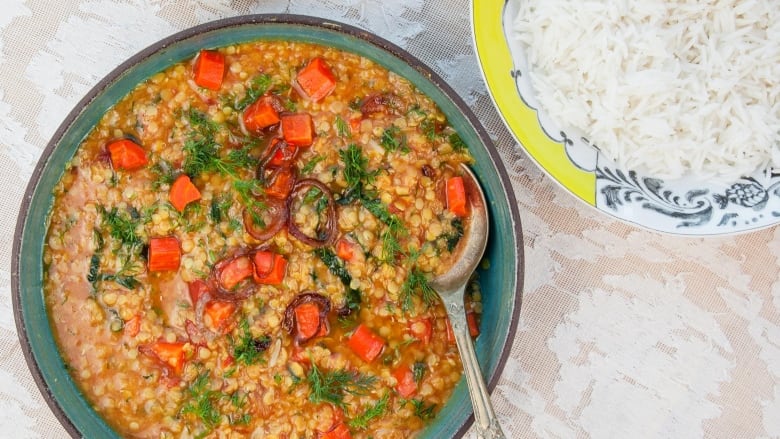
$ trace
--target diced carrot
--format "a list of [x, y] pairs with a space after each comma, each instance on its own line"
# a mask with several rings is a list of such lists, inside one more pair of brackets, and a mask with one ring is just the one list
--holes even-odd
[[363, 119], [361, 115], [356, 117], [351, 117], [348, 121], [350, 129], [350, 133], [354, 136], [358, 134], [359, 133], [361, 124]]
[[270, 184], [265, 189], [265, 194], [270, 197], [281, 200], [286, 199], [295, 183], [295, 175], [291, 166], [281, 168], [276, 171]]
[[464, 185], [463, 178], [459, 176], [448, 179], [446, 187], [446, 201], [448, 210], [458, 217], [465, 217], [468, 215], [467, 198]]
[[167, 237], [154, 237], [149, 240], [148, 261], [148, 270], [151, 272], [166, 271], [176, 271], [179, 267], [181, 256], [180, 244], [177, 238], [171, 236]]
[[183, 371], [185, 361], [184, 342], [173, 342], [157, 341], [150, 344], [139, 346], [140, 351], [155, 358], [178, 375]]
[[130, 337], [135, 337], [140, 331], [141, 318], [142, 318], [141, 314], [135, 314], [132, 318], [125, 322], [124, 329], [124, 334]]
[[345, 261], [351, 261], [354, 256], [354, 244], [347, 239], [343, 237], [337, 241], [336, 246], [336, 252], [339, 258]]
[[180, 212], [182, 212], [188, 203], [201, 199], [201, 194], [197, 188], [186, 174], [181, 174], [174, 182], [171, 187], [169, 195], [169, 200], [174, 207]]
[[107, 148], [110, 155], [112, 165], [115, 169], [134, 170], [145, 166], [148, 162], [145, 151], [141, 146], [129, 139], [119, 139], [108, 144]]
[[235, 361], [234, 357], [231, 355], [227, 355], [221, 360], [220, 365], [222, 369], [226, 369], [233, 365]]
[[455, 338], [453, 329], [450, 321], [449, 318], [445, 318], [446, 326], [447, 340], [450, 344], [455, 343]]
[[203, 295], [210, 292], [210, 288], [206, 282], [199, 279], [188, 283], [188, 290], [192, 305], [195, 306]]
[[255, 270], [254, 265], [248, 256], [242, 256], [236, 258], [229, 262], [222, 268], [218, 275], [218, 280], [221, 286], [227, 290], [231, 290], [237, 286], [240, 282], [249, 277], [252, 276]]
[[414, 374], [409, 366], [404, 364], [395, 369], [392, 373], [397, 382], [396, 386], [396, 390], [401, 397], [406, 398], [416, 393], [417, 389], [417, 384], [414, 378]]
[[213, 90], [218, 90], [222, 85], [225, 67], [225, 59], [223, 55], [217, 51], [207, 50], [201, 50], [195, 62], [194, 69], [194, 81], [198, 86]]
[[473, 338], [477, 337], [480, 333], [479, 325], [477, 319], [476, 313], [469, 311], [466, 316], [470, 335]]
[[336, 78], [328, 66], [322, 58], [314, 58], [297, 74], [296, 81], [301, 91], [310, 99], [315, 102], [321, 100], [332, 92], [336, 86]]
[[[285, 166], [289, 166], [295, 158], [298, 148], [295, 146], [290, 145], [285, 142], [275, 150], [267, 165], [279, 167]], [[275, 139], [272, 143], [271, 147], [275, 146], [275, 144], [281, 141], [280, 139]]]
[[321, 310], [317, 304], [312, 302], [307, 302], [299, 305], [294, 309], [296, 329], [301, 339], [307, 340], [321, 333], [322, 329], [320, 316]]
[[288, 144], [295, 146], [305, 147], [309, 146], [313, 143], [314, 133], [314, 128], [311, 115], [307, 113], [295, 113], [281, 116], [281, 124], [283, 137]]
[[207, 303], [204, 308], [204, 314], [210, 318], [210, 328], [216, 332], [223, 332], [229, 325], [229, 320], [237, 308], [236, 303], [227, 301], [214, 300]]
[[348, 427], [343, 423], [338, 423], [327, 432], [323, 433], [320, 437], [320, 439], [352, 439], [351, 433]]
[[370, 362], [380, 355], [384, 347], [385, 342], [382, 338], [378, 336], [366, 326], [361, 323], [354, 331], [347, 341], [348, 345], [353, 352], [366, 362]]
[[272, 104], [267, 100], [259, 99], [245, 109], [243, 116], [244, 125], [247, 130], [257, 132], [280, 122], [279, 114]]
[[259, 284], [276, 285], [281, 284], [284, 279], [286, 272], [287, 261], [285, 257], [281, 255], [266, 251], [258, 251], [253, 256], [253, 260], [255, 267], [253, 275], [254, 281]]
[[409, 327], [410, 331], [415, 338], [419, 340], [425, 345], [429, 343], [431, 339], [433, 330], [433, 325], [431, 319], [427, 318], [424, 318], [410, 322]]

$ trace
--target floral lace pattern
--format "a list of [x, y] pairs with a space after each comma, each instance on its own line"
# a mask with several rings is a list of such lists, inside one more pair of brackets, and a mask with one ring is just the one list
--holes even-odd
[[[510, 172], [523, 220], [526, 262], [526, 284], [519, 330], [506, 366], [492, 399], [509, 438], [633, 437], [780, 437], [780, 227], [737, 236], [712, 238], [681, 238], [640, 230], [586, 206], [550, 181], [516, 146], [488, 99], [471, 46], [468, 1], [294, 0], [183, 0], [175, 3], [156, 0], [4, 0], [0, 24], [0, 202], [7, 210], [0, 220], [0, 236], [5, 244], [0, 270], [0, 431], [5, 438], [62, 438], [67, 436], [44, 402], [27, 369], [16, 334], [10, 295], [10, 250], [19, 202], [36, 162], [48, 140], [68, 112], [99, 79], [125, 59], [160, 38], [204, 21], [250, 13], [286, 13], [314, 15], [359, 26], [403, 46], [442, 75], [470, 104], [492, 136]], [[744, 180], [715, 195], [708, 206], [697, 205], [697, 193], [670, 201], [694, 213], [706, 208], [722, 222], [751, 220], [729, 216], [729, 212], [753, 211], [770, 191], [780, 190], [768, 181]], [[615, 204], [631, 195], [635, 184], [652, 187], [654, 183], [603, 171]]]

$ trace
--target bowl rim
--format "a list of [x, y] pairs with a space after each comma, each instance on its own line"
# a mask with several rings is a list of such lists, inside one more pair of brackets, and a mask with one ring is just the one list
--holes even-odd
[[[451, 101], [472, 127], [483, 144], [494, 169], [498, 175], [510, 216], [507, 220], [515, 237], [514, 246], [516, 263], [515, 288], [508, 330], [502, 343], [501, 354], [487, 383], [490, 392], [495, 388], [510, 354], [521, 311], [524, 280], [524, 255], [523, 236], [518, 206], [507, 170], [489, 135], [474, 113], [455, 91], [434, 71], [420, 60], [399, 46], [377, 35], [357, 27], [321, 17], [293, 14], [252, 14], [231, 17], [207, 22], [182, 30], [156, 41], [133, 55], [106, 74], [76, 104], [63, 120], [43, 150], [31, 175], [22, 198], [13, 237], [11, 273], [12, 305], [17, 333], [25, 360], [33, 378], [46, 403], [65, 430], [73, 437], [82, 437], [82, 433], [68, 416], [50, 388], [32, 351], [30, 337], [22, 315], [20, 273], [22, 266], [21, 256], [22, 239], [33, 196], [51, 156], [75, 121], [93, 101], [128, 70], [144, 61], [148, 57], [172, 45], [208, 32], [249, 25], [289, 25], [316, 28], [344, 34], [359, 39], [383, 50], [406, 63], [433, 84]], [[463, 422], [455, 433], [454, 438], [462, 437], [474, 421], [473, 411]]]

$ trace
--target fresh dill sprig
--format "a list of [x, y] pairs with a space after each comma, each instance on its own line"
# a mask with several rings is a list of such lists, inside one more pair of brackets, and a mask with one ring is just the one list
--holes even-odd
[[391, 125], [390, 127], [384, 130], [380, 140], [380, 144], [386, 151], [391, 152], [397, 151], [399, 150], [404, 153], [408, 153], [409, 150], [406, 137], [397, 126]]
[[183, 147], [185, 156], [182, 168], [184, 172], [192, 178], [206, 172], [217, 172], [223, 175], [229, 175], [237, 179], [239, 170], [254, 167], [257, 163], [257, 159], [251, 156], [249, 152], [253, 145], [248, 146], [239, 150], [231, 150], [224, 159], [220, 154], [221, 146], [215, 139], [215, 135], [220, 130], [220, 125], [209, 119], [204, 113], [190, 108], [185, 115], [193, 129]]
[[232, 205], [232, 200], [226, 196], [222, 195], [216, 197], [212, 199], [209, 210], [208, 215], [209, 219], [215, 224], [220, 223], [224, 219], [230, 219], [229, 210]]
[[319, 163], [324, 160], [325, 160], [325, 157], [321, 155], [315, 155], [303, 166], [301, 170], [301, 174], [308, 174], [312, 172], [318, 163]]
[[106, 210], [101, 204], [97, 209], [101, 215], [103, 226], [107, 227], [109, 231], [109, 235], [115, 240], [119, 241], [119, 246], [133, 246], [140, 245], [142, 241], [136, 230], [140, 217], [137, 219], [133, 219], [130, 213], [124, 213], [120, 211], [115, 206], [110, 210]]
[[236, 103], [235, 108], [237, 110], [242, 111], [260, 97], [264, 95], [272, 87], [272, 79], [270, 75], [266, 74], [261, 74], [253, 78], [250, 86], [247, 90], [245, 95], [241, 100]]
[[349, 191], [361, 194], [366, 184], [372, 184], [379, 171], [368, 171], [368, 158], [364, 156], [360, 147], [355, 144], [350, 144], [347, 148], [339, 151], [339, 155], [345, 166], [343, 170], [344, 178], [349, 187]]
[[395, 262], [398, 256], [402, 254], [402, 249], [397, 234], [393, 232], [392, 228], [389, 227], [381, 233], [380, 237], [382, 245], [382, 251], [381, 258], [382, 262], [391, 263]]
[[411, 267], [404, 282], [401, 287], [400, 294], [401, 305], [403, 311], [407, 312], [412, 309], [414, 295], [420, 297], [427, 306], [431, 306], [435, 301], [438, 296], [435, 290], [431, 287], [427, 276], [417, 265], [418, 252], [410, 250], [409, 255], [409, 266]]
[[351, 138], [351, 132], [345, 120], [340, 116], [342, 115], [337, 115], [334, 122], [338, 136], [342, 138]]
[[376, 377], [361, 374], [357, 372], [348, 371], [344, 369], [340, 369], [332, 371], [322, 371], [316, 364], [312, 362], [311, 369], [307, 376], [307, 380], [310, 387], [310, 391], [309, 400], [314, 403], [329, 403], [341, 408], [345, 408], [344, 398], [346, 394], [359, 395], [365, 395], [377, 381]]
[[389, 393], [386, 392], [378, 401], [370, 407], [366, 409], [363, 413], [349, 421], [348, 425], [353, 428], [363, 430], [367, 429], [371, 421], [384, 415], [387, 409], [389, 398]]
[[221, 422], [222, 415], [216, 406], [223, 395], [221, 392], [214, 391], [209, 388], [209, 372], [207, 371], [198, 375], [188, 389], [189, 397], [189, 401], [185, 404], [181, 410], [182, 414], [191, 414], [200, 419], [209, 432]]
[[230, 337], [233, 347], [233, 356], [237, 364], [251, 365], [262, 362], [263, 358], [263, 353], [270, 345], [270, 338], [266, 335], [257, 338], [253, 337], [250, 329], [248, 320], [242, 319], [239, 325], [240, 335], [237, 341]]
[[177, 175], [176, 171], [171, 163], [163, 159], [159, 159], [150, 169], [155, 176], [155, 178], [152, 184], [153, 189], [158, 190], [164, 185], [170, 185], [174, 182]]
[[260, 227], [265, 227], [265, 222], [261, 213], [267, 209], [267, 205], [258, 199], [256, 195], [263, 193], [263, 185], [259, 180], [253, 179], [251, 180], [234, 180], [233, 187], [237, 194], [239, 199], [244, 205], [249, 213], [254, 224]]

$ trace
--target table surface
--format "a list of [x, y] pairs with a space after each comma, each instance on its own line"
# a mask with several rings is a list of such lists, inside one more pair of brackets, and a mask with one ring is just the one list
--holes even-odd
[[6, 250], [0, 254], [0, 438], [59, 438], [67, 436], [41, 397], [24, 360], [14, 324], [10, 285], [11, 247], [19, 203], [36, 162], [51, 135], [70, 109], [100, 78], [137, 51], [163, 37], [204, 21], [250, 13], [296, 13], [326, 17], [368, 29], [407, 49], [444, 77], [476, 112], [494, 140], [509, 171], [521, 212], [526, 258], [523, 309], [510, 356], [492, 398], [509, 437], [567, 438], [572, 437], [617, 438], [780, 437], [780, 231], [777, 227], [735, 237], [695, 239], [664, 236], [621, 223], [577, 201], [548, 178], [519, 149], [495, 112], [480, 75], [471, 42], [468, 0], [378, 0], [262, 1], [234, 0], [3, 0], [0, 16], [0, 207], [0, 241]]

